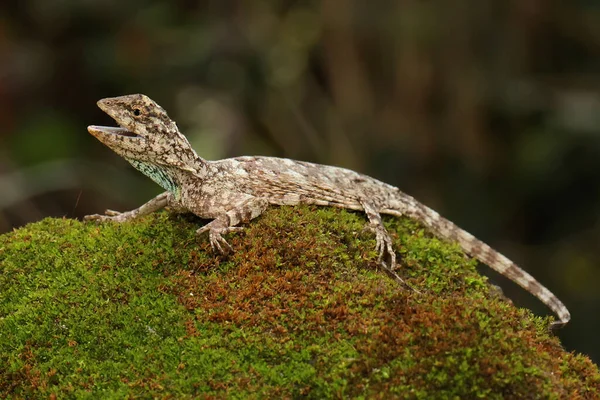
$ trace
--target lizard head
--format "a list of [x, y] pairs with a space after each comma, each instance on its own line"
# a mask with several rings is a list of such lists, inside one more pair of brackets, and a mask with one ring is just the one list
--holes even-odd
[[98, 139], [116, 153], [127, 160], [136, 168], [167, 190], [178, 196], [180, 175], [190, 173], [197, 174], [202, 161], [195, 152], [184, 135], [180, 133], [174, 121], [169, 118], [165, 110], [147, 96], [140, 94], [135, 94], [99, 100], [96, 105], [116, 121], [118, 127], [97, 126], [93, 125], [88, 127], [88, 132]]
[[88, 127], [88, 132], [114, 151], [129, 161], [146, 162], [166, 166], [183, 167], [184, 161], [198, 157], [184, 135], [180, 133], [174, 121], [170, 119], [165, 110], [150, 98], [141, 94], [133, 94], [122, 96], [102, 99], [97, 102], [98, 107], [114, 119], [119, 126], [115, 127], [97, 126], [93, 125]]

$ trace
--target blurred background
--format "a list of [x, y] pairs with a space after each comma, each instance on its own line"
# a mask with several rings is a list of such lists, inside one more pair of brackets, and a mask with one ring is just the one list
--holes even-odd
[[[75, 218], [109, 209], [131, 210], [162, 190], [86, 132], [87, 124], [114, 125], [94, 104], [99, 98], [134, 93], [146, 93], [168, 111], [201, 156], [211, 160], [240, 155], [272, 155], [341, 166], [366, 173], [401, 188], [512, 258], [559, 296], [571, 310], [573, 321], [558, 333], [567, 349], [600, 358], [600, 1], [580, 0], [565, 2], [536, 0], [452, 1], [405, 0], [369, 2], [353, 0], [294, 1], [286, 0], [216, 1], [3, 0], [0, 6], [0, 233], [49, 216]], [[480, 268], [516, 303], [542, 315], [550, 312], [532, 296], [484, 267]]]

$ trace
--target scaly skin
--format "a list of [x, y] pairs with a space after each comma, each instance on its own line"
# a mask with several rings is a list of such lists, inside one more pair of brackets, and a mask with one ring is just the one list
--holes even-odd
[[237, 226], [259, 216], [270, 204], [283, 205], [312, 204], [364, 211], [369, 219], [369, 228], [375, 233], [379, 257], [382, 264], [398, 281], [403, 282], [393, 270], [397, 263], [390, 236], [381, 220], [381, 214], [405, 215], [420, 221], [441, 238], [458, 242], [465, 252], [512, 280], [534, 295], [556, 313], [559, 319], [551, 327], [564, 326], [570, 319], [570, 313], [558, 298], [530, 275], [507, 258], [459, 227], [397, 188], [365, 175], [347, 169], [273, 157], [239, 157], [209, 162], [199, 157], [164, 110], [147, 96], [135, 94], [99, 100], [97, 105], [118, 123], [118, 128], [90, 126], [87, 131], [165, 189], [163, 193], [137, 209], [123, 213], [107, 210], [106, 215], [89, 215], [86, 220], [123, 222], [168, 207], [179, 212], [189, 211], [212, 222], [197, 230], [198, 235], [208, 231], [211, 247], [223, 253], [233, 250], [221, 235], [242, 229]]

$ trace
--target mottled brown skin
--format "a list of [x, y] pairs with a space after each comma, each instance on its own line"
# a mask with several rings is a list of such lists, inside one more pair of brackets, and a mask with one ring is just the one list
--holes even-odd
[[392, 271], [396, 265], [396, 257], [390, 236], [381, 220], [381, 214], [404, 215], [415, 219], [427, 226], [439, 237], [458, 242], [465, 252], [512, 280], [537, 297], [558, 315], [559, 321], [553, 322], [552, 327], [562, 326], [570, 320], [569, 312], [559, 299], [530, 275], [507, 258], [459, 227], [397, 188], [365, 175], [347, 169], [273, 157], [240, 157], [209, 162], [199, 157], [164, 110], [147, 96], [137, 94], [99, 100], [98, 106], [119, 124], [118, 128], [91, 126], [87, 130], [115, 152], [167, 190], [137, 209], [123, 213], [107, 210], [106, 215], [89, 215], [86, 220], [109, 220], [121, 222], [168, 207], [177, 212], [188, 211], [212, 221], [198, 230], [198, 235], [208, 231], [211, 247], [223, 253], [232, 249], [221, 235], [242, 229], [237, 226], [259, 216], [270, 204], [283, 205], [312, 204], [364, 211], [369, 219], [369, 226], [375, 234], [380, 259], [397, 280], [402, 280]]

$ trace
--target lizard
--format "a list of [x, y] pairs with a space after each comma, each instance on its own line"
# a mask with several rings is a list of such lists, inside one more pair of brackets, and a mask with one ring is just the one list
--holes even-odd
[[201, 158], [162, 107], [145, 95], [133, 94], [99, 100], [96, 105], [118, 123], [117, 127], [91, 125], [87, 128], [89, 133], [166, 190], [138, 208], [125, 212], [106, 210], [104, 215], [86, 215], [85, 220], [124, 222], [166, 208], [178, 212], [190, 212], [211, 221], [196, 231], [198, 235], [208, 232], [211, 247], [222, 254], [234, 250], [222, 236], [227, 233], [241, 230], [240, 225], [260, 216], [270, 205], [292, 206], [302, 204], [338, 207], [365, 212], [368, 220], [367, 227], [374, 232], [379, 261], [393, 271], [397, 264], [391, 237], [383, 223], [381, 215], [404, 216], [415, 219], [441, 238], [459, 244], [464, 252], [508, 278], [535, 296], [555, 313], [559, 319], [550, 324], [550, 328], [562, 327], [570, 321], [570, 314], [567, 308], [553, 293], [509, 259], [438, 213], [397, 188], [366, 175], [344, 168], [282, 158], [262, 156], [245, 156], [212, 161]]

